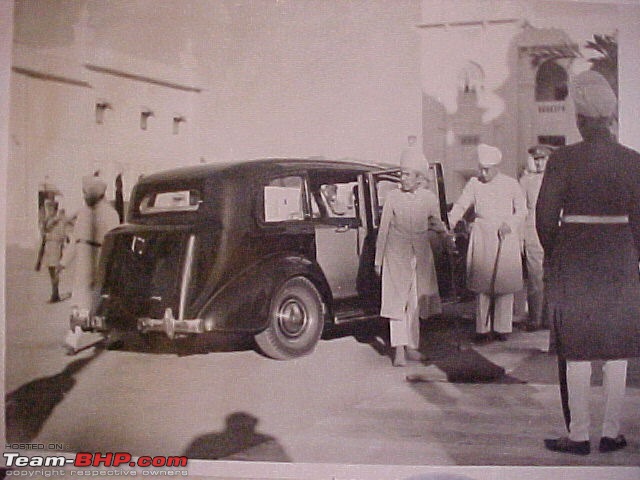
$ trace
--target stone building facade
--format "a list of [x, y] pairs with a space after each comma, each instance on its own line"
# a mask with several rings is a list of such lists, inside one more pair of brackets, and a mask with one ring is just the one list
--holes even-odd
[[421, 43], [422, 87], [423, 91], [422, 126], [423, 146], [427, 158], [443, 163], [447, 191], [450, 202], [455, 199], [470, 176], [475, 174], [477, 161], [475, 147], [480, 142], [496, 145], [502, 150], [504, 160], [502, 168], [505, 173], [518, 178], [527, 166], [527, 148], [538, 143], [559, 146], [579, 141], [580, 137], [575, 125], [573, 105], [568, 93], [567, 84], [572, 74], [590, 67], [589, 58], [597, 54], [587, 49], [585, 44], [596, 35], [609, 35], [618, 39], [620, 30], [633, 30], [626, 15], [627, 9], [613, 4], [570, 5], [566, 2], [507, 1], [424, 0], [422, 4]]
[[443, 162], [448, 199], [453, 202], [475, 168], [475, 146], [479, 141], [496, 144], [503, 150], [505, 172], [517, 177], [526, 164], [526, 148], [535, 142], [570, 143], [576, 140], [570, 101], [562, 93], [566, 79], [575, 68], [586, 68], [584, 58], [556, 60], [533, 67], [532, 56], [547, 48], [575, 49], [587, 57], [584, 44], [594, 34], [617, 34], [620, 42], [620, 139], [640, 148], [640, 124], [634, 120], [640, 103], [633, 79], [640, 77], [638, 43], [639, 4], [627, 1], [461, 0], [375, 0], [292, 2], [264, 1], [78, 0], [53, 4], [41, 0], [21, 0], [15, 2], [10, 81], [9, 155], [7, 165], [7, 240], [33, 247], [37, 242], [38, 191], [49, 186], [63, 192], [62, 204], [70, 213], [81, 204], [80, 177], [99, 169], [109, 185], [108, 195], [112, 200], [115, 175], [123, 173], [125, 197], [140, 174], [183, 165], [271, 156], [321, 156], [396, 164], [408, 135], [418, 134], [428, 160]]

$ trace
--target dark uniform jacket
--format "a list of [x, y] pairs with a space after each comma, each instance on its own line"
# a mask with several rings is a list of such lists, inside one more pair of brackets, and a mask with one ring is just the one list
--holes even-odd
[[[545, 296], [559, 354], [570, 360], [617, 359], [640, 356], [640, 291], [639, 268], [640, 236], [640, 154], [617, 143], [613, 137], [605, 135], [556, 150], [549, 160], [537, 204], [536, 217], [537, 231], [545, 252]], [[559, 222], [561, 215], [614, 216], [628, 216], [628, 223], [577, 223]]]

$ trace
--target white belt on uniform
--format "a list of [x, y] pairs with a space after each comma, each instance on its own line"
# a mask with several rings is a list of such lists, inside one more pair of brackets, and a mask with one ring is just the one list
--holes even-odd
[[573, 223], [596, 224], [625, 224], [629, 223], [629, 219], [628, 215], [563, 215], [560, 220], [564, 223]]

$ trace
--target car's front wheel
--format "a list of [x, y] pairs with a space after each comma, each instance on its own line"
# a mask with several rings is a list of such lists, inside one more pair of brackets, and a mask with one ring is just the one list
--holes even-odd
[[282, 360], [298, 357], [312, 352], [320, 338], [322, 333], [324, 322], [322, 298], [313, 283], [305, 277], [299, 276], [288, 279], [283, 283], [273, 296], [271, 301], [267, 328], [255, 336], [256, 342], [263, 353], [272, 358]]

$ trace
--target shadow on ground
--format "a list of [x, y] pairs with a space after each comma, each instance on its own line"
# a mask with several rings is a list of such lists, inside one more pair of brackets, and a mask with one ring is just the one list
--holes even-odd
[[59, 373], [55, 375], [34, 380], [7, 394], [5, 401], [6, 440], [11, 443], [30, 442], [37, 436], [42, 427], [57, 405], [63, 400], [65, 396], [74, 386], [76, 382], [74, 376], [104, 351], [95, 347], [91, 356], [78, 359], [71, 362]]
[[[495, 364], [470, 347], [474, 332], [474, 325], [467, 319], [457, 316], [444, 315], [421, 321], [421, 337], [420, 350], [425, 356], [424, 365], [433, 365], [446, 374], [447, 381], [455, 383], [485, 383], [489, 382], [510, 383], [524, 383], [517, 378], [506, 374], [504, 368]], [[343, 325], [332, 328], [322, 337], [326, 340], [348, 336], [352, 336], [359, 342], [371, 346], [379, 355], [389, 357], [391, 362], [392, 350], [389, 343], [388, 321], [380, 320]], [[407, 380], [416, 382], [429, 381], [427, 377], [416, 375]]]
[[120, 351], [155, 354], [173, 354], [179, 356], [201, 355], [218, 352], [227, 352], [257, 350], [253, 337], [241, 334], [221, 333], [192, 336], [171, 340], [163, 333], [151, 333], [143, 335], [134, 330], [118, 334], [119, 341], [116, 349], [110, 346], [106, 348]]
[[323, 334], [322, 339], [326, 341], [352, 336], [357, 342], [371, 346], [379, 355], [391, 358], [392, 350], [389, 344], [389, 336], [388, 321], [379, 318], [377, 319], [349, 323], [333, 326], [326, 326]]
[[[526, 383], [513, 375], [508, 375], [503, 367], [495, 363], [472, 347], [472, 340], [475, 333], [475, 326], [472, 320], [458, 316], [444, 315], [421, 322], [421, 342], [420, 349], [426, 358], [424, 365], [433, 365], [446, 375], [446, 381], [453, 383]], [[431, 381], [428, 377], [417, 374], [406, 378], [411, 382]]]
[[258, 419], [249, 413], [243, 412], [235, 412], [227, 416], [225, 431], [215, 432], [198, 437], [189, 445], [184, 453], [188, 458], [193, 459], [220, 460], [220, 459], [231, 460], [263, 461], [274, 462], [291, 462], [291, 460], [275, 437], [261, 433], [256, 430]]

